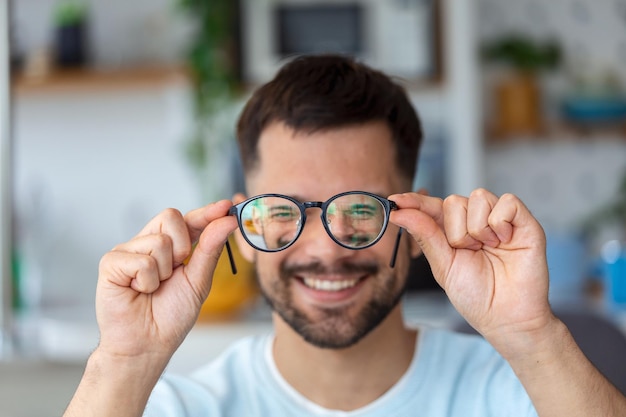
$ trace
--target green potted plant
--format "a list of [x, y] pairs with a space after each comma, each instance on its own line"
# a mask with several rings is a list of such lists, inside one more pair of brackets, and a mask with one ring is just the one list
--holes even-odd
[[193, 88], [194, 129], [187, 143], [186, 153], [189, 161], [199, 175], [203, 175], [209, 165], [212, 154], [219, 153], [220, 144], [229, 138], [222, 132], [216, 132], [217, 117], [235, 102], [239, 89], [233, 55], [236, 21], [234, 2], [230, 0], [179, 0], [178, 5], [189, 17], [194, 24], [194, 32], [185, 55], [186, 65], [189, 71]]
[[77, 0], [61, 0], [56, 5], [54, 9], [55, 51], [56, 64], [61, 67], [77, 67], [85, 65], [88, 59], [87, 42], [87, 7], [84, 2]]
[[495, 88], [495, 101], [496, 119], [493, 132], [498, 136], [505, 136], [513, 134], [531, 134], [539, 132], [542, 126], [541, 99], [538, 77], [542, 71], [552, 70], [558, 67], [561, 61], [561, 47], [554, 41], [538, 41], [528, 36], [516, 34], [509, 34], [484, 44], [481, 53], [483, 59], [486, 63], [504, 66], [507, 70], [507, 76], [500, 79]]

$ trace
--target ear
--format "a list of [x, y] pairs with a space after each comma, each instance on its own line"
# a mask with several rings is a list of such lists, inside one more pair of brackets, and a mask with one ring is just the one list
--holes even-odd
[[[240, 229], [238, 227], [234, 233], [235, 241], [238, 247], [239, 251], [246, 261], [253, 263], [254, 261], [255, 250], [247, 242], [243, 236]], [[233, 196], [232, 201], [234, 205], [238, 204], [246, 200], [246, 196], [242, 193], [238, 193]]]
[[[414, 259], [418, 257], [422, 254], [422, 250], [421, 249], [415, 240], [411, 238], [412, 239], [407, 239], [409, 240], [410, 252], [410, 256]], [[417, 194], [419, 194], [427, 196], [429, 195], [428, 191], [424, 188], [421, 188], [416, 191]]]

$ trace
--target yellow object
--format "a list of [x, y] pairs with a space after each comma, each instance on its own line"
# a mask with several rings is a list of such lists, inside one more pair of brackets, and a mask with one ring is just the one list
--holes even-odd
[[239, 313], [257, 297], [258, 291], [255, 276], [254, 266], [243, 257], [232, 235], [229, 240], [236, 265], [238, 271], [236, 275], [232, 274], [231, 268], [226, 248], [223, 250], [215, 270], [210, 294], [201, 309], [198, 321], [209, 321], [219, 319], [231, 318]]
[[539, 133], [542, 127], [541, 103], [540, 90], [534, 75], [522, 73], [515, 73], [500, 81], [496, 88], [496, 106], [495, 110], [496, 118], [495, 135], [504, 137], [512, 135], [531, 135]]

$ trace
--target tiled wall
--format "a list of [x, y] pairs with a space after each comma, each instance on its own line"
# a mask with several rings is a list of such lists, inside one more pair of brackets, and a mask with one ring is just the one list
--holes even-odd
[[567, 58], [567, 65], [570, 70], [587, 73], [614, 72], [626, 85], [626, 0], [478, 0], [479, 32], [480, 39], [487, 40], [507, 32], [522, 32], [541, 38], [553, 37], [559, 41]]
[[489, 188], [498, 194], [512, 192], [520, 196], [548, 231], [569, 232], [578, 230], [582, 222], [601, 205], [608, 201], [615, 194], [620, 178], [626, 174], [626, 139], [615, 137], [593, 138], [567, 138], [545, 141], [535, 139], [521, 140], [488, 147], [485, 170]]

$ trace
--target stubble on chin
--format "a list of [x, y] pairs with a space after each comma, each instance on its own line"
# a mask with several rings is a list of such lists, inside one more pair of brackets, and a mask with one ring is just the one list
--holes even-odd
[[[271, 285], [267, 288], [260, 282], [261, 293], [273, 310], [297, 333], [306, 341], [319, 348], [338, 349], [346, 348], [356, 344], [380, 324], [398, 304], [404, 293], [407, 279], [400, 287], [397, 282], [398, 278], [391, 269], [381, 269], [377, 264], [367, 263], [356, 264], [346, 263], [330, 271], [326, 270], [321, 264], [316, 264], [293, 266], [281, 265], [279, 278], [270, 281]], [[357, 307], [352, 303], [339, 307], [328, 308], [312, 307], [313, 311], [307, 312], [295, 305], [292, 294], [292, 287], [299, 274], [321, 274], [330, 273], [352, 273], [357, 272], [367, 276], [369, 280], [374, 280], [373, 296], [358, 311], [354, 311]]]

